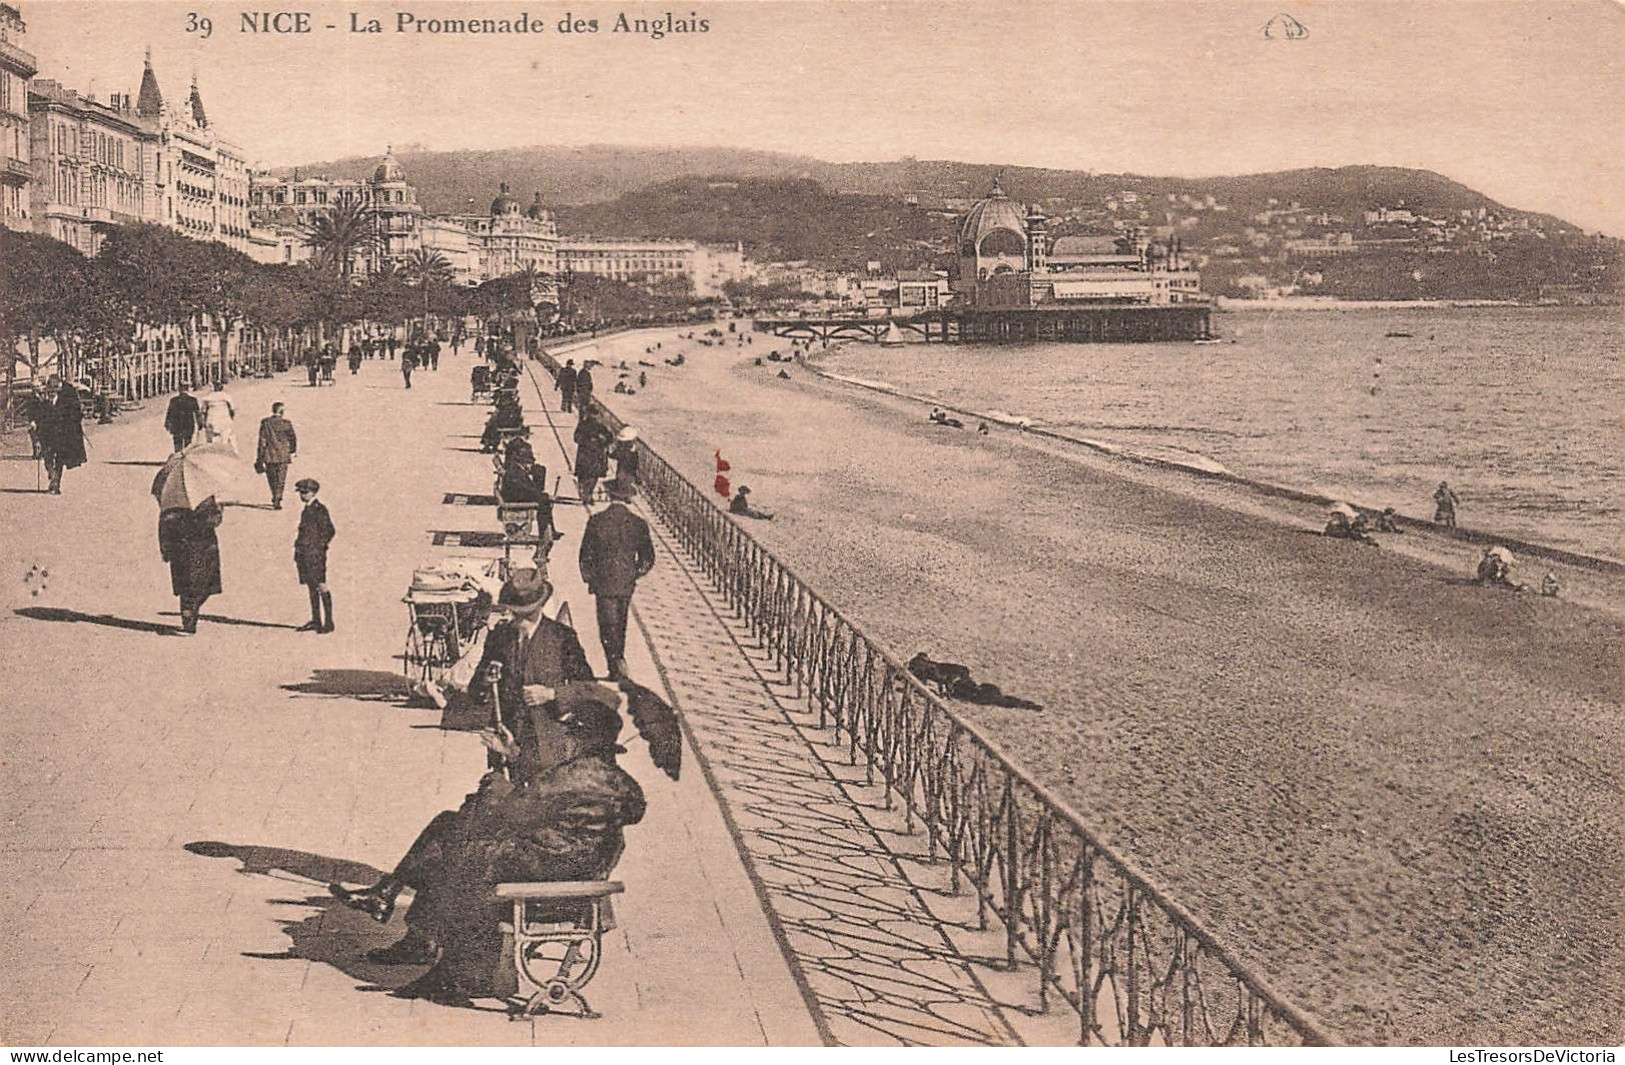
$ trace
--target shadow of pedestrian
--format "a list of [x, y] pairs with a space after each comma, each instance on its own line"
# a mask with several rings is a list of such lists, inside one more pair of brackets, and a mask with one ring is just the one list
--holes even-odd
[[411, 683], [405, 676], [394, 672], [346, 669], [318, 669], [308, 681], [280, 686], [281, 690], [303, 695], [354, 698], [362, 701], [381, 702], [403, 701], [410, 696]]
[[22, 488], [0, 488], [0, 493], [9, 494], [49, 494], [49, 490], [45, 488], [32, 489]]
[[65, 608], [45, 607], [28, 607], [15, 610], [15, 614], [35, 620], [62, 622], [83, 622], [115, 628], [167, 636], [179, 634], [178, 627], [162, 623], [141, 621], [116, 617], [112, 615], [95, 615]]
[[165, 465], [167, 460], [106, 460], [103, 464], [114, 466], [149, 467], [161, 467]]
[[[398, 936], [369, 918], [346, 907], [324, 891], [270, 901], [277, 906], [299, 905], [316, 911], [307, 917], [279, 921], [291, 944], [282, 952], [244, 951], [240, 956], [266, 960], [308, 960], [328, 965], [363, 983], [363, 990], [394, 991], [416, 975], [421, 966], [410, 968], [368, 962], [366, 951], [392, 943]], [[196, 841], [184, 845], [187, 852], [204, 857], [237, 859], [242, 874], [268, 876], [293, 882], [371, 884], [383, 874], [368, 864], [290, 849], [209, 841]]]
[[[261, 621], [209, 614], [199, 614], [199, 620], [229, 626], [241, 626], [298, 631], [299, 626], [291, 624]], [[172, 617], [180, 617], [177, 611], [162, 611], [159, 616]]]

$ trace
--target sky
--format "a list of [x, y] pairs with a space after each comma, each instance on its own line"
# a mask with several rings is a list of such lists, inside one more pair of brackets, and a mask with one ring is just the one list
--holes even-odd
[[[211, 123], [260, 164], [285, 165], [380, 153], [390, 144], [440, 150], [583, 144], [722, 146], [774, 150], [840, 161], [922, 158], [1192, 177], [1362, 163], [1432, 169], [1516, 208], [1551, 212], [1583, 227], [1625, 237], [1625, 6], [1610, 0], [1142, 0], [980, 3], [945, 0], [686, 3], [409, 2], [267, 6], [127, 0], [7, 0], [21, 8], [41, 74], [97, 96], [136, 91], [147, 46], [167, 100], [182, 104], [195, 70]], [[522, 12], [546, 25], [541, 33], [497, 35], [397, 32], [398, 19], [514, 18]], [[242, 32], [243, 12], [309, 11], [312, 33], [281, 35]], [[655, 20], [668, 14], [709, 30], [665, 36], [611, 32], [617, 15]], [[1289, 15], [1308, 32], [1294, 40], [1264, 29], [1277, 15]], [[558, 32], [564, 16], [600, 22], [597, 34]], [[383, 34], [350, 33], [351, 16], [382, 23]], [[213, 24], [209, 37], [187, 31], [193, 13]]]

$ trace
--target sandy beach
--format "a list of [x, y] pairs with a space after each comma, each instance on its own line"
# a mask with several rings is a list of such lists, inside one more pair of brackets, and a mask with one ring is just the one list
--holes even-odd
[[[1352, 1042], [1615, 1044], [1625, 1037], [1625, 866], [1619, 610], [1625, 579], [1543, 561], [1566, 586], [1558, 600], [1481, 588], [1469, 579], [1478, 549], [1417, 530], [1374, 549], [1319, 537], [1320, 509], [996, 426], [988, 436], [930, 426], [922, 404], [819, 378], [805, 368], [750, 363], [785, 342], [758, 333], [749, 346], [703, 347], [670, 331], [610, 337], [574, 355], [599, 359], [598, 394], [695, 483], [709, 484], [719, 447], [756, 503], [779, 514], [749, 529], [892, 653], [952, 659], [1045, 710], [962, 709], [1277, 986]], [[650, 381], [636, 396], [612, 395], [620, 360]], [[683, 368], [663, 364], [677, 350], [688, 356]]]

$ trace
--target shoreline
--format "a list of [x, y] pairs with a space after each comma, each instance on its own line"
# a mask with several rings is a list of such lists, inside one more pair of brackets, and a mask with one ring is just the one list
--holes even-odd
[[[1289, 485], [1278, 484], [1238, 474], [1209, 459], [1206, 466], [1136, 450], [1133, 446], [1114, 444], [1071, 435], [1048, 428], [1040, 421], [1002, 410], [986, 410], [957, 406], [926, 396], [905, 391], [890, 383], [841, 373], [824, 367], [825, 360], [840, 354], [848, 340], [803, 359], [802, 366], [823, 379], [996, 424], [1030, 435], [1081, 447], [1098, 454], [1191, 477], [1224, 483], [1270, 498], [1328, 507], [1342, 501], [1374, 516], [1384, 509], [1351, 499], [1339, 499]], [[1400, 514], [1397, 523], [1408, 532], [1421, 532], [1479, 546], [1502, 545], [1523, 555], [1609, 575], [1625, 575], [1625, 561], [1472, 527], [1447, 528], [1426, 519]]]
[[1215, 310], [1246, 312], [1279, 310], [1302, 311], [1349, 310], [1397, 310], [1410, 309], [1423, 310], [1509, 308], [1547, 310], [1559, 310], [1593, 305], [1534, 304], [1511, 300], [1478, 299], [1404, 300], [1355, 300], [1332, 297], [1282, 297], [1258, 300], [1214, 296], [1213, 303]]

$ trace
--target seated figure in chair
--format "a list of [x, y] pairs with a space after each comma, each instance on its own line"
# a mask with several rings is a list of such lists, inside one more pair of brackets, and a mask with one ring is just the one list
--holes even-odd
[[407, 935], [394, 945], [369, 953], [369, 959], [382, 964], [431, 964], [428, 972], [396, 992], [403, 997], [420, 997], [448, 1005], [467, 1005], [473, 997], [507, 997], [517, 987], [512, 968], [504, 956], [501, 923], [510, 908], [494, 891], [499, 883], [606, 879], [624, 848], [623, 828], [643, 819], [646, 798], [636, 781], [617, 764], [621, 693], [596, 682], [573, 682], [558, 689], [528, 686], [518, 715], [524, 722], [516, 732], [498, 731], [486, 737], [502, 766], [487, 773], [459, 809], [437, 815], [420, 834], [399, 864], [375, 884], [356, 891], [332, 884], [329, 891], [345, 904], [387, 923], [401, 891], [410, 888], [415, 895], [406, 915]]

